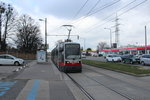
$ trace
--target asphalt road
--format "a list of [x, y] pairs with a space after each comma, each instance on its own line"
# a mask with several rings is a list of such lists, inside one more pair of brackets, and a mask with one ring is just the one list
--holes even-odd
[[82, 59], [86, 59], [89, 60], [102, 61], [107, 61], [103, 58], [105, 57], [97, 57], [87, 56], [88, 57]]
[[[7, 78], [4, 80], [0, 80], [0, 100], [88, 100], [88, 99], [74, 83], [63, 73], [58, 71], [58, 69], [50, 62], [48, 63], [38, 64], [34, 61], [29, 63], [29, 67], [27, 67], [11, 76], [14, 76], [12, 77]], [[150, 76], [144, 77], [137, 77], [124, 74], [107, 70], [99, 68], [92, 67], [87, 65], [83, 65], [83, 72], [81, 73], [71, 73], [70, 75], [96, 100], [150, 100], [150, 94], [149, 96], [150, 90]], [[96, 59], [100, 60], [99, 56], [92, 59]], [[14, 66], [9, 66], [10, 68]]]
[[[13, 75], [15, 70], [17, 70], [19, 68], [25, 66], [23, 65], [19, 66], [9, 65], [0, 65], [0, 80], [8, 77], [9, 76]], [[25, 60], [25, 64], [27, 64], [33, 61], [34, 60]]]

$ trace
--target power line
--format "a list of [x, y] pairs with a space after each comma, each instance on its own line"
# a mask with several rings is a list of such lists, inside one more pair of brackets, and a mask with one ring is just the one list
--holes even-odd
[[[115, 14], [117, 13], [115, 12], [118, 12], [127, 7], [136, 1], [138, 0], [133, 0], [133, 1], [124, 6], [111, 14], [103, 19], [104, 20], [108, 19], [109, 18]], [[94, 26], [97, 25], [96, 23]]]
[[[82, 6], [77, 12], [72, 19], [76, 18], [78, 15], [88, 2], [90, 0], [86, 0], [84, 4]], [[52, 31], [55, 31], [57, 30], [61, 27], [57, 27], [57, 28]], [[71, 21], [70, 22], [71, 24]], [[66, 22], [66, 24], [67, 24], [67, 23]]]
[[[133, 9], [139, 6], [148, 0], [145, 0], [140, 3], [129, 9], [122, 13], [118, 15], [118, 17], [123, 15]], [[97, 26], [98, 27], [102, 26], [111, 21], [115, 19], [113, 18]], [[103, 19], [104, 20], [105, 20], [112, 16], [113, 14]], [[90, 32], [92, 30], [91, 28]], [[130, 2], [129, 4], [131, 4]], [[135, 2], [135, 1], [134, 0], [134, 2]], [[132, 1], [132, 3], [133, 3], [133, 2]], [[126, 6], [127, 6], [127, 5], [126, 4]], [[96, 28], [96, 27], [95, 26], [95, 28]], [[89, 31], [88, 30], [88, 32], [89, 32]]]
[[119, 15], [120, 16], [124, 14], [137, 7], [146, 2], [148, 0], [145, 0], [135, 6], [127, 10]]
[[85, 6], [89, 0], [86, 0], [86, 1], [83, 5], [77, 12], [74, 16], [73, 18], [77, 17], [77, 16]]
[[[118, 17], [123, 15], [133, 9], [139, 6], [147, 1], [148, 0], [145, 0], [143, 1], [129, 9], [122, 13], [118, 15]], [[115, 18], [112, 19], [108, 21], [107, 22], [111, 21]]]
[[119, 2], [121, 0], [117, 0], [117, 1], [110, 4], [111, 3], [107, 4], [106, 4], [100, 7], [102, 8], [98, 10], [93, 13], [90, 14], [72, 23], [76, 23], [88, 17], [101, 11], [115, 4]]
[[104, 5], [104, 7], [94, 12], [89, 15], [90, 16], [99, 12], [99, 11], [103, 11], [102, 10], [111, 6], [119, 2], [121, 0], [118, 0], [114, 2], [109, 4]]
[[90, 10], [86, 15], [89, 15], [92, 11], [99, 3], [101, 0], [98, 0], [96, 3]]
[[138, 0], [134, 0], [132, 1], [123, 7], [116, 11], [117, 12], [127, 7], [136, 1]]

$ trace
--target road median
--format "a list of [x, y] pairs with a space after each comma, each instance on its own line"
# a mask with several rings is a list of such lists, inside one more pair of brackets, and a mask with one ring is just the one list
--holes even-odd
[[141, 67], [140, 66], [136, 66], [125, 64], [116, 63], [110, 62], [103, 62], [99, 61], [87, 60], [82, 60], [83, 64], [91, 65], [92, 66], [102, 68], [111, 70], [124, 73], [127, 74], [137, 76], [150, 76], [150, 69], [141, 69]]

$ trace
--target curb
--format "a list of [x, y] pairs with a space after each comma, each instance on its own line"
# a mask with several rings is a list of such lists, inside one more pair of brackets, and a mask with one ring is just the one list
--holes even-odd
[[32, 62], [24, 64], [24, 65], [19, 67], [19, 68], [16, 69], [11, 71], [11, 74], [5, 77], [1, 78], [0, 79], [1, 80], [5, 80], [15, 76], [20, 72], [24, 70], [26, 68], [33, 66], [35, 63], [35, 61], [32, 61]]
[[130, 75], [137, 77], [141, 77], [150, 76], [150, 74], [136, 74], [128, 72], [126, 72], [122, 71], [109, 68], [107, 68], [100, 66], [95, 66], [88, 64], [83, 63], [83, 64], [88, 65], [94, 67], [100, 68], [108, 70], [117, 72], [125, 74]]
[[25, 65], [18, 68], [11, 72], [17, 72], [21, 71], [21, 70], [26, 68], [30, 66], [32, 66], [37, 62], [33, 61], [32, 62], [25, 64]]
[[20, 70], [27, 68], [25, 67], [29, 67], [28, 63], [27, 65], [26, 63], [25, 65], [18, 68], [13, 71], [14, 72], [15, 72], [22, 71]]
[[24, 65], [18, 68], [11, 72], [15, 72], [22, 71], [20, 70], [27, 68], [25, 67], [33, 66], [35, 63], [35, 61], [32, 61], [32, 62], [24, 64]]

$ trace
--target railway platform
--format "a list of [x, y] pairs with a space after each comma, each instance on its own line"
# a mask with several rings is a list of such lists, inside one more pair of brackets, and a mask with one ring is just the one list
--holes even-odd
[[24, 70], [21, 74], [16, 77], [15, 80], [28, 80], [26, 84], [18, 94], [16, 98], [16, 100], [88, 100], [88, 99], [73, 83], [65, 74], [61, 72], [55, 67], [51, 61], [50, 61], [47, 63], [39, 64], [35, 62], [30, 66]]

